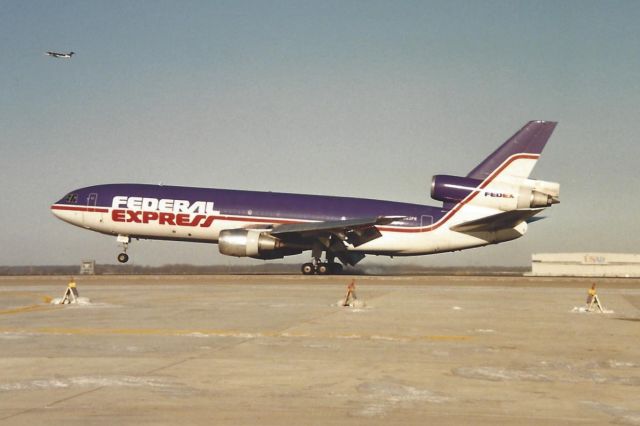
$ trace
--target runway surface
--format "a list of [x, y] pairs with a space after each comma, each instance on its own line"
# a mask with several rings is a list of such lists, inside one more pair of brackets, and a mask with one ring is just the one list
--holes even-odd
[[[458, 277], [304, 277], [300, 276], [136, 277], [76, 277], [80, 295], [91, 299], [91, 305], [49, 305], [46, 300], [63, 295], [68, 277], [0, 277], [0, 424], [30, 425], [197, 424], [476, 424], [554, 424], [640, 424], [640, 280], [597, 280], [599, 297], [610, 314], [578, 313], [572, 308], [583, 306], [592, 279]], [[367, 305], [361, 309], [337, 306], [351, 278], [356, 278], [358, 298]]]

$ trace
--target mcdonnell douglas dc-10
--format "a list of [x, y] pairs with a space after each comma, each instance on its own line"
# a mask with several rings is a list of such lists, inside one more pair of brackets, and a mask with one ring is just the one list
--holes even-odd
[[312, 261], [301, 266], [304, 275], [340, 273], [345, 265], [355, 265], [367, 255], [408, 256], [447, 252], [505, 242], [523, 236], [537, 213], [558, 202], [560, 184], [528, 178], [557, 123], [546, 121], [530, 121], [465, 176], [437, 175], [431, 179], [431, 198], [443, 202], [442, 207], [367, 199], [327, 196], [138, 184], [109, 184], [86, 187], [72, 191], [51, 206], [53, 214], [64, 221], [83, 228], [116, 237], [124, 248], [117, 258], [122, 264], [128, 261], [127, 248], [132, 238], [218, 243], [220, 254], [261, 259], [277, 259], [311, 250]]

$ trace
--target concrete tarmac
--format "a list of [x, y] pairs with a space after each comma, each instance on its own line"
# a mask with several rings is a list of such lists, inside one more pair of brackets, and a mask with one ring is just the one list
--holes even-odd
[[[640, 426], [640, 279], [596, 280], [600, 299], [611, 314], [581, 313], [573, 310], [584, 305], [591, 279], [461, 277], [304, 277], [300, 276], [136, 277], [76, 277], [79, 293], [93, 302], [86, 305], [49, 305], [47, 299], [63, 296], [68, 277], [0, 277], [0, 424], [94, 425], [259, 424], [273, 425], [384, 424], [456, 424], [493, 425], [623, 424]], [[367, 305], [358, 309], [337, 306], [351, 278], [356, 278], [358, 298]]]

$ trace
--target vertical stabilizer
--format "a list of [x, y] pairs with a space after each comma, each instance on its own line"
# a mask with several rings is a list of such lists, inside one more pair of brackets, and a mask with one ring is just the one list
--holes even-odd
[[484, 180], [492, 174], [494, 179], [499, 176], [507, 176], [511, 178], [528, 178], [549, 138], [556, 127], [557, 122], [549, 121], [530, 121], [470, 172], [466, 177], [480, 180]]
[[[559, 202], [559, 183], [528, 179], [531, 173], [558, 122], [546, 121], [530, 121], [473, 169], [465, 178], [444, 175], [435, 176], [432, 185], [432, 197], [443, 201], [445, 208], [456, 212], [452, 225], [465, 224], [464, 230], [471, 229], [470, 224], [476, 229], [480, 219], [491, 217], [490, 223], [494, 223], [498, 212], [522, 211], [515, 216], [520, 224], [528, 218], [526, 210], [533, 209], [539, 211]], [[500, 227], [506, 226], [506, 222], [502, 221]], [[461, 226], [455, 230], [462, 230]]]

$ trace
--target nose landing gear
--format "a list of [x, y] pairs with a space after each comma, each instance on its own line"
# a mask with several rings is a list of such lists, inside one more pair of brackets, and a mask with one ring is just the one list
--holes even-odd
[[126, 252], [127, 252], [129, 241], [130, 243], [130, 236], [118, 235], [117, 240], [119, 242], [122, 244], [123, 252], [119, 253], [117, 257], [118, 262], [123, 263], [127, 263], [129, 259], [129, 257]]

